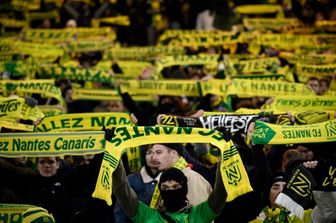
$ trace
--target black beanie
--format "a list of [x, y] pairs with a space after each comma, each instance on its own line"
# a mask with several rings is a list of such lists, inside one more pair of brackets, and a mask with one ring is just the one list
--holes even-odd
[[264, 192], [264, 197], [263, 201], [265, 205], [269, 204], [269, 193], [273, 184], [277, 182], [288, 182], [290, 178], [289, 179], [289, 175], [281, 171], [277, 171], [271, 175], [267, 182]]
[[269, 177], [268, 185], [267, 183], [269, 190], [267, 191], [269, 191], [273, 184], [280, 181], [281, 182], [285, 182], [287, 183], [289, 179], [289, 175], [283, 172], [279, 171], [278, 171], [271, 175], [270, 179]]
[[164, 182], [168, 181], [173, 180], [179, 183], [182, 187], [187, 188], [187, 178], [182, 171], [174, 167], [168, 169], [163, 172], [160, 178], [159, 184], [159, 188], [161, 188], [161, 184]]
[[168, 147], [177, 151], [179, 155], [183, 155], [183, 150], [184, 148], [181, 143], [162, 143], [161, 145], [167, 146]]

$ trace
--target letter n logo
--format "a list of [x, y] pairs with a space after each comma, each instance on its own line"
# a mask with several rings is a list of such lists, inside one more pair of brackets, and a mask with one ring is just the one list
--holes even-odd
[[178, 126], [177, 124], [176, 117], [172, 116], [163, 116], [161, 120], [160, 119], [161, 124], [165, 125], [174, 126]]
[[108, 169], [109, 168], [107, 168], [103, 166], [103, 170], [102, 174], [101, 183], [103, 187], [105, 190], [109, 190], [111, 185], [109, 175], [110, 177], [110, 173]]
[[289, 187], [291, 189], [297, 194], [302, 197], [306, 197], [310, 195], [310, 191], [311, 187], [312, 187], [311, 182], [300, 170], [301, 169], [297, 169], [295, 173], [293, 175], [292, 179], [290, 180]]
[[332, 137], [336, 136], [336, 122], [334, 121], [330, 121], [330, 122], [325, 125], [325, 126], [327, 133], [327, 137]]
[[239, 170], [238, 164], [235, 164], [229, 167], [225, 170], [227, 176], [228, 182], [228, 183], [233, 185], [237, 185], [238, 183], [241, 179], [242, 178], [241, 175], [240, 168]]

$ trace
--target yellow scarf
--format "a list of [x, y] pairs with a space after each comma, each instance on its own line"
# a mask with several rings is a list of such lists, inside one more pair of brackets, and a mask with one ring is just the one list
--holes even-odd
[[231, 141], [225, 142], [221, 133], [215, 130], [210, 130], [198, 128], [192, 128], [188, 127], [184, 128], [180, 127], [172, 127], [166, 126], [162, 127], [158, 126], [146, 126], [142, 127], [119, 127], [114, 130], [114, 135], [109, 144], [112, 145], [105, 150], [104, 157], [97, 181], [95, 190], [92, 196], [106, 201], [108, 205], [112, 205], [111, 193], [112, 195], [112, 175], [117, 166], [123, 152], [127, 148], [142, 145], [157, 143], [182, 143], [186, 142], [201, 143], [211, 143], [220, 149], [222, 153], [221, 173], [224, 185], [228, 193], [227, 201], [231, 201], [237, 197], [248, 192], [252, 191], [248, 177], [238, 152]]
[[102, 153], [107, 146], [105, 142], [104, 133], [101, 131], [90, 131], [86, 132], [78, 132], [56, 133], [2, 133], [0, 139], [1, 150], [0, 151], [0, 157], [16, 157], [25, 156], [29, 157], [34, 156], [48, 156], [71, 155], [78, 155]]
[[41, 94], [42, 97], [51, 97], [57, 99], [62, 106], [64, 104], [64, 100], [62, 96], [61, 89], [58, 87], [54, 86], [54, 80], [50, 79], [46, 80], [40, 79], [38, 80], [1, 80], [0, 83], [0, 92], [5, 95], [8, 95], [12, 93], [18, 94], [24, 96], [26, 96], [27, 93], [32, 94], [34, 93]]
[[23, 216], [22, 215], [27, 209], [36, 207], [36, 206], [25, 204], [14, 204], [0, 203], [0, 214], [1, 222], [6, 223], [21, 223], [23, 219], [22, 220]]
[[283, 144], [306, 143], [329, 142], [336, 141], [336, 119], [315, 124], [303, 125], [294, 125], [296, 126], [288, 125], [276, 125], [263, 122], [257, 121], [255, 125], [255, 129], [252, 135], [252, 140], [254, 144]]
[[53, 132], [58, 131], [56, 132], [65, 131], [94, 131], [101, 130], [105, 126], [106, 128], [110, 128], [123, 125], [130, 125], [132, 124], [128, 113], [114, 112], [105, 113], [86, 113], [66, 114], [44, 118], [43, 120], [35, 129], [36, 132]]
[[[72, 99], [75, 100], [101, 100], [106, 101], [115, 100], [120, 101], [121, 99], [117, 90], [103, 89], [86, 89], [74, 88], [73, 90]], [[154, 101], [155, 97], [151, 95], [135, 95], [131, 97], [134, 99], [132, 100], [139, 101]]]
[[121, 93], [128, 92], [131, 94], [155, 94], [166, 95], [179, 96], [183, 95], [188, 96], [199, 96], [198, 86], [196, 80], [138, 80], [127, 80], [129, 81], [124, 80], [121, 84]]
[[286, 112], [289, 111], [295, 112], [296, 111], [319, 110], [327, 110], [331, 111], [336, 110], [336, 98], [333, 96], [315, 96], [293, 95], [286, 95], [280, 96], [280, 95], [275, 97], [273, 102], [269, 105], [262, 106], [264, 107], [262, 108], [273, 110]]
[[26, 120], [30, 120], [35, 121], [39, 119], [44, 117], [44, 114], [39, 110], [38, 106], [32, 107], [29, 106], [25, 101], [25, 99], [21, 98], [15, 98], [7, 97], [9, 98], [0, 97], [0, 119], [5, 120], [12, 120], [17, 118]]

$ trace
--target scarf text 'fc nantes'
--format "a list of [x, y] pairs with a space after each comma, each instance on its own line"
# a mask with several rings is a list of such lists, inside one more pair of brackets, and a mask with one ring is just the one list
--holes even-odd
[[336, 141], [336, 120], [335, 119], [327, 121], [321, 123], [305, 125], [294, 125], [296, 126], [288, 125], [276, 125], [263, 122], [257, 121], [255, 126], [255, 130], [252, 135], [252, 139], [254, 144], [283, 144], [302, 143], [306, 143], [329, 142]]

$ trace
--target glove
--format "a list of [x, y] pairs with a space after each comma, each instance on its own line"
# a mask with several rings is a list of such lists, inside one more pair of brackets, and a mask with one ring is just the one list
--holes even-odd
[[38, 101], [35, 99], [29, 96], [28, 96], [24, 98], [26, 99], [25, 100], [26, 104], [32, 108], [38, 105]]
[[105, 132], [105, 138], [107, 141], [111, 141], [111, 139], [115, 136], [114, 132], [116, 128], [114, 127], [113, 127], [110, 129], [106, 129], [106, 128], [104, 125], [102, 130]]
[[318, 165], [314, 168], [310, 170], [310, 171], [314, 178], [317, 184], [316, 188], [314, 188], [314, 190], [321, 191], [336, 191], [336, 165], [335, 161], [327, 160], [321, 158], [317, 158], [319, 159], [315, 159], [318, 161]]
[[283, 191], [278, 196], [275, 203], [286, 208], [290, 211], [295, 215], [301, 219], [303, 219], [304, 213], [304, 207], [308, 202], [313, 188], [317, 185], [313, 177], [309, 171], [303, 165], [301, 160], [294, 160], [290, 165], [289, 169], [285, 170], [291, 172], [291, 177], [289, 181]]
[[222, 133], [223, 135], [224, 140], [227, 142], [231, 140], [232, 136], [231, 132], [229, 131], [224, 127], [218, 127], [214, 130], [216, 130]]

